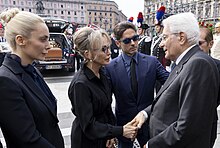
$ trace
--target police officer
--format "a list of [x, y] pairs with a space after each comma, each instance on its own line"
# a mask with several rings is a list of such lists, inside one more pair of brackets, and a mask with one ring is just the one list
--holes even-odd
[[137, 34], [138, 34], [140, 38], [138, 44], [138, 51], [140, 51], [142, 53], [149, 55], [151, 54], [151, 42], [152, 44], [151, 39], [149, 36], [145, 35], [146, 31], [149, 27], [147, 24], [143, 24], [141, 23], [138, 27]]

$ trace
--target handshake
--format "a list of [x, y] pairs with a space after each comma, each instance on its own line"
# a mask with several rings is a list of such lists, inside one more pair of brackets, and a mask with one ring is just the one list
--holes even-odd
[[[146, 117], [142, 111], [140, 112], [139, 112], [133, 120], [129, 122], [125, 125], [123, 127], [123, 136], [127, 138], [131, 139], [131, 141], [135, 141], [133, 140], [135, 139], [137, 135], [138, 129], [140, 129], [142, 125], [146, 120]], [[106, 147], [109, 148], [115, 148], [115, 144], [117, 143], [115, 139], [114, 138], [109, 140], [108, 140], [106, 144]]]
[[146, 118], [143, 112], [141, 112], [143, 111], [139, 112], [133, 120], [129, 122], [125, 125], [123, 127], [123, 136], [127, 138], [131, 138], [129, 139], [133, 140], [135, 139], [137, 135], [138, 129], [140, 129], [142, 125], [146, 120]]

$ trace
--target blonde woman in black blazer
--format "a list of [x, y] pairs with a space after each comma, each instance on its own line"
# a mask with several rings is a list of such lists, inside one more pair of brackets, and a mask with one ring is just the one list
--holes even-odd
[[12, 49], [11, 54], [7, 54], [2, 66], [0, 68], [0, 124], [6, 143], [7, 148], [64, 148], [64, 142], [58, 124], [56, 100], [37, 69], [31, 64], [35, 60], [44, 60], [46, 54], [50, 48], [48, 40], [49, 36], [49, 32], [47, 27], [43, 20], [38, 16], [32, 13], [19, 10], [15, 8], [4, 12], [1, 14], [1, 18], [6, 24], [5, 36]]

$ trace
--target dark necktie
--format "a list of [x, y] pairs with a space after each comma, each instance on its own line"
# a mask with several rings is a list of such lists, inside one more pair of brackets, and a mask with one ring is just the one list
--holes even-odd
[[132, 91], [135, 97], [136, 98], [137, 98], [138, 86], [136, 72], [135, 60], [132, 58], [131, 59], [130, 69], [131, 79], [131, 85]]

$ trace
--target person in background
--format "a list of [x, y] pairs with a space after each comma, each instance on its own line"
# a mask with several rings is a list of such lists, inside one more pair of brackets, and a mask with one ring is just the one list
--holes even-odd
[[[129, 22], [122, 22], [117, 24], [113, 30], [116, 38], [116, 43], [122, 51], [121, 55], [111, 61], [106, 67], [107, 76], [111, 82], [112, 87], [112, 91], [115, 97], [116, 103], [115, 114], [116, 112], [117, 125], [121, 126], [132, 120], [138, 112], [142, 110], [151, 104], [153, 100], [154, 96], [154, 86], [157, 79], [162, 85], [165, 82], [169, 74], [161, 64], [155, 57], [144, 54], [138, 52], [138, 45], [139, 35], [137, 35], [137, 31], [135, 25]], [[146, 123], [137, 134], [137, 139], [141, 147], [145, 144], [148, 139], [148, 126]], [[119, 148], [133, 148], [133, 140], [126, 138], [122, 137], [118, 137], [119, 143]]]
[[71, 141], [71, 148], [103, 148], [105, 147], [112, 148], [114, 143], [114, 137], [122, 135], [128, 138], [134, 138], [138, 129], [132, 123], [128, 123], [123, 126], [115, 126], [115, 118], [111, 107], [112, 99], [111, 92], [111, 88], [110, 84], [105, 75], [103, 67], [109, 63], [111, 54], [110, 49], [111, 40], [107, 33], [103, 30], [95, 30], [88, 27], [82, 28], [74, 34], [73, 41], [75, 45], [75, 50], [81, 54], [85, 59], [79, 71], [75, 74], [71, 83], [69, 87], [68, 93], [72, 106], [72, 112], [76, 117], [72, 124]]
[[2, 46], [0, 44], [0, 66], [1, 66], [4, 60], [4, 58], [6, 54], [7, 53], [3, 52]]
[[143, 23], [143, 17], [142, 12], [139, 12], [137, 22], [137, 28], [138, 26], [137, 34], [139, 35], [138, 50], [139, 51], [144, 54], [150, 55], [151, 53], [151, 37], [150, 37], [146, 34], [146, 30], [150, 27], [148, 25]]
[[111, 37], [111, 46], [110, 44], [111, 52], [111, 59], [113, 59], [117, 57], [118, 57], [119, 53], [119, 47], [116, 45], [115, 40], [114, 34], [112, 33], [110, 37]]
[[43, 19], [37, 15], [26, 11], [20, 11], [16, 7], [3, 12], [0, 15], [0, 19], [5, 22], [5, 36], [8, 43], [12, 49], [11, 53], [7, 54], [1, 67], [0, 68], [0, 126], [2, 131], [8, 148], [64, 148], [64, 141], [60, 130], [58, 124], [59, 121], [57, 117], [57, 101], [44, 80], [40, 72], [31, 64], [36, 60], [44, 60], [47, 53], [50, 48], [49, 40], [49, 31]]
[[212, 58], [202, 51], [198, 45], [200, 32], [197, 20], [193, 13], [187, 12], [189, 13], [182, 13], [171, 16], [163, 21], [164, 26], [163, 35], [163, 39], [160, 46], [164, 48], [167, 58], [175, 62], [176, 66], [170, 74], [167, 80], [156, 96], [151, 106], [148, 107], [139, 113], [133, 120], [137, 122], [140, 128], [144, 121], [149, 122], [150, 134], [150, 139], [147, 144], [147, 147], [152, 148], [156, 147], [157, 148], [210, 148], [211, 131], [213, 126], [213, 122], [216, 111], [216, 105], [219, 89], [219, 72]]
[[[213, 36], [212, 31], [208, 28], [204, 27], [200, 27], [200, 32], [199, 45], [202, 50], [209, 55], [210, 53], [210, 49], [212, 48], [213, 42]], [[219, 106], [220, 102], [220, 88], [219, 90], [219, 95], [216, 106], [216, 112], [214, 118], [212, 130], [210, 144], [210, 148], [212, 148], [214, 145], [215, 141], [217, 137], [217, 123], [218, 119], [217, 108]], [[217, 67], [220, 74], [220, 61], [216, 59], [213, 59], [216, 64]]]
[[[166, 69], [168, 69], [171, 63], [171, 61], [170, 60], [165, 58], [165, 52], [163, 48], [159, 46], [162, 40], [162, 35], [163, 29], [164, 27], [162, 21], [166, 18], [170, 15], [165, 13], [165, 8], [166, 7], [162, 6], [157, 10], [156, 16], [155, 27], [156, 36], [153, 37], [151, 47], [152, 56], [155, 56]], [[156, 82], [155, 88], [156, 94], [159, 91], [162, 85], [158, 82]]]
[[200, 32], [199, 45], [202, 50], [209, 55], [210, 55], [210, 50], [212, 47], [214, 42], [213, 39], [213, 35], [210, 29], [205, 27], [200, 27]]
[[214, 43], [211, 49], [211, 56], [216, 59], [220, 60], [220, 22], [219, 22], [215, 24], [215, 30], [214, 39]]
[[0, 42], [6, 42], [6, 39], [4, 37], [4, 30], [3, 25], [0, 21]]

